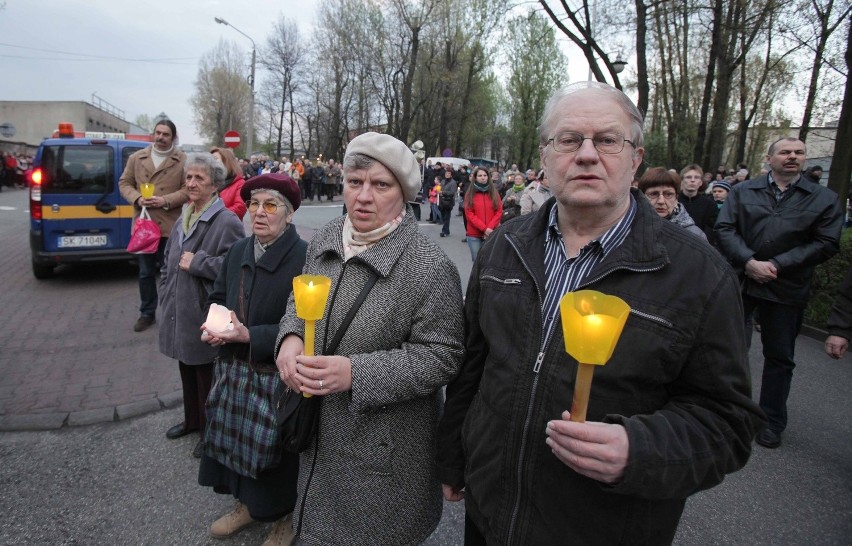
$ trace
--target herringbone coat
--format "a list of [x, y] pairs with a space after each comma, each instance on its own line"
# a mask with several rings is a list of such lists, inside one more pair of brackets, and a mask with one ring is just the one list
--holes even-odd
[[[318, 443], [300, 456], [299, 497], [294, 514], [294, 527], [301, 525], [301, 538], [306, 544], [395, 545], [418, 544], [427, 538], [439, 523], [442, 509], [442, 496], [435, 465], [435, 432], [443, 402], [442, 387], [457, 375], [463, 356], [462, 296], [457, 268], [435, 243], [420, 233], [410, 208], [400, 226], [373, 247], [344, 264], [342, 241], [343, 218], [332, 221], [316, 234], [309, 246], [305, 273], [327, 275], [333, 281], [325, 318], [316, 324], [316, 354], [321, 354], [326, 339], [334, 334], [368, 278], [368, 267], [379, 274], [378, 280], [344, 334], [336, 354], [350, 357], [352, 364], [352, 391], [324, 396]], [[276, 348], [288, 333], [303, 335], [303, 322], [296, 318], [292, 297], [282, 320]]]

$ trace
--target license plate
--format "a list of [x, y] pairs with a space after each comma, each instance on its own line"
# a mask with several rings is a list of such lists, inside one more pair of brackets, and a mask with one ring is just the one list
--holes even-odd
[[107, 235], [103, 234], [104, 235], [87, 235], [65, 236], [60, 236], [58, 239], [58, 247], [61, 248], [96, 247], [107, 246]]

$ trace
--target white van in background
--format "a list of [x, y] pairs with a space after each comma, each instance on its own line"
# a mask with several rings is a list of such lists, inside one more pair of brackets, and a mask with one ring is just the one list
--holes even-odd
[[471, 164], [469, 160], [461, 158], [451, 157], [430, 157], [426, 159], [425, 165], [428, 166], [431, 164], [433, 166], [439, 162], [443, 164], [450, 163], [452, 164], [454, 169], [457, 170], [461, 167], [466, 167], [470, 168]]

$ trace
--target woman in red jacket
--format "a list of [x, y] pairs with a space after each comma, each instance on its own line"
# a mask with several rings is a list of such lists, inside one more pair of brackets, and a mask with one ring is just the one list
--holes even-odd
[[219, 190], [219, 195], [226, 207], [233, 212], [242, 220], [247, 211], [246, 206], [240, 195], [241, 189], [245, 183], [241, 169], [235, 155], [231, 149], [226, 148], [212, 147], [210, 153], [226, 167], [227, 175], [225, 186]]
[[474, 261], [483, 242], [500, 224], [502, 212], [502, 203], [498, 191], [490, 179], [488, 171], [478, 166], [473, 172], [473, 182], [467, 189], [464, 199], [464, 211], [467, 222], [466, 229], [466, 236], [471, 255]]

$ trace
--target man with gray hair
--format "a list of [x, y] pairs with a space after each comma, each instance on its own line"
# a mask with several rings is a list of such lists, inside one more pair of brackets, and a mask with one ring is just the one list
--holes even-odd
[[804, 310], [807, 305], [814, 268], [838, 252], [843, 213], [837, 194], [800, 174], [807, 156], [805, 142], [788, 136], [770, 144], [766, 160], [771, 170], [768, 174], [734, 185], [719, 213], [715, 228], [720, 249], [738, 271], [742, 282], [746, 338], [750, 346], [752, 331], [751, 317], [756, 310], [759, 314], [764, 361], [759, 405], [768, 418], [768, 427], [757, 436], [757, 443], [768, 448], [778, 448], [787, 423], [786, 401], [790, 391], [793, 372], [795, 342], [802, 324]]
[[[584, 82], [561, 89], [548, 101], [540, 128], [540, 158], [554, 195], [536, 212], [500, 226], [482, 248], [471, 273], [465, 302], [466, 356], [460, 375], [448, 386], [445, 408], [439, 429], [438, 466], [446, 500], [466, 499], [466, 544], [669, 544], [673, 539], [687, 496], [720, 483], [726, 474], [742, 467], [750, 456], [752, 438], [762, 424], [762, 415], [753, 401], [742, 327], [729, 319], [742, 311], [737, 280], [727, 263], [710, 246], [678, 226], [662, 220], [630, 183], [644, 156], [641, 113], [622, 92], [602, 83]], [[619, 296], [632, 310], [610, 361], [596, 372], [587, 411], [588, 422], [573, 422], [568, 411], [579, 363], [566, 353], [559, 304], [565, 293], [587, 289]]]

